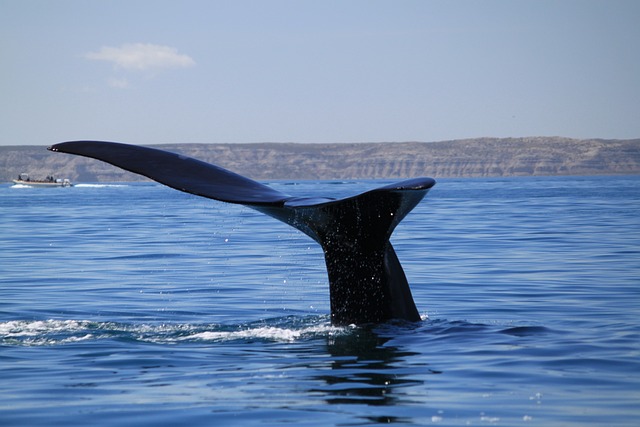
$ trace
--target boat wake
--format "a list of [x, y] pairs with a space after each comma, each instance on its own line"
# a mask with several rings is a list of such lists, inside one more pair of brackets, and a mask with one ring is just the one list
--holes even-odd
[[128, 185], [124, 184], [90, 184], [86, 183], [84, 184], [76, 184], [75, 187], [78, 188], [115, 188], [128, 187]]

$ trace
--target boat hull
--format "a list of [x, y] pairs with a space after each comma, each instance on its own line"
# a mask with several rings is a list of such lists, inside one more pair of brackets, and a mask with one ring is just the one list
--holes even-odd
[[71, 187], [72, 185], [69, 180], [64, 180], [49, 182], [51, 181], [29, 181], [13, 179], [13, 183], [17, 185], [23, 185], [33, 187]]

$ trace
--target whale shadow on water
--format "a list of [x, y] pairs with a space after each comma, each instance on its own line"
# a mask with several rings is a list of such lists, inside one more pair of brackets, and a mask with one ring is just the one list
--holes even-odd
[[435, 184], [435, 180], [426, 177], [410, 179], [387, 185], [350, 197], [339, 199], [323, 197], [294, 197], [220, 167], [178, 154], [152, 148], [111, 142], [93, 141], [70, 141], [48, 147], [50, 151], [79, 155], [100, 160], [151, 179], [177, 190], [203, 197], [225, 202], [245, 205], [290, 225], [306, 234], [321, 245], [324, 253], [330, 288], [331, 321], [333, 325], [365, 324], [385, 322], [394, 319], [416, 322], [420, 320], [404, 271], [389, 240], [394, 229], [411, 210], [415, 207]]

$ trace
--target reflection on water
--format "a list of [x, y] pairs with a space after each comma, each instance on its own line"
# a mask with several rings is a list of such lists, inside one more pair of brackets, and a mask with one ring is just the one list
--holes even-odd
[[327, 347], [332, 357], [330, 368], [314, 378], [325, 381], [326, 386], [313, 389], [312, 392], [324, 393], [326, 402], [333, 404], [360, 404], [376, 406], [391, 406], [407, 400], [407, 396], [402, 393], [401, 389], [408, 386], [421, 385], [423, 381], [412, 379], [411, 370], [400, 370], [399, 365], [411, 365], [410, 358], [418, 353], [400, 349], [394, 346], [385, 345], [391, 339], [381, 335], [371, 328], [358, 328], [347, 334], [327, 337]]

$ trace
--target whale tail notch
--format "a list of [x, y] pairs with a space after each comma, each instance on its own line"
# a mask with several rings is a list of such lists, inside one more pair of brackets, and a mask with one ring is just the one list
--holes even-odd
[[320, 244], [324, 253], [330, 289], [331, 320], [334, 325], [377, 323], [393, 319], [412, 321], [420, 320], [405, 274], [389, 239], [396, 226], [422, 199], [436, 182], [430, 178], [416, 178], [380, 187], [355, 196], [342, 199], [299, 197], [292, 197], [262, 184], [219, 167], [174, 153], [147, 147], [95, 141], [76, 141], [57, 144], [48, 148], [53, 151], [80, 155], [98, 159], [135, 173], [143, 175], [177, 190], [221, 201], [246, 205], [297, 228]]

